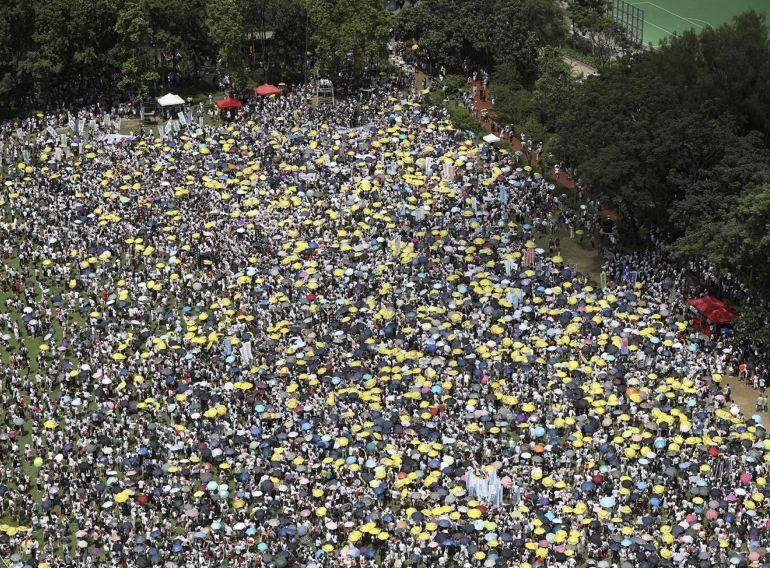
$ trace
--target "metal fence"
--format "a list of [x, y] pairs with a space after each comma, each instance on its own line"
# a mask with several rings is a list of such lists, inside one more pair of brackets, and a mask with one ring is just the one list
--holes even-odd
[[637, 7], [623, 0], [614, 0], [614, 4], [612, 10], [612, 15], [616, 21], [624, 27], [629, 38], [635, 45], [642, 46], [644, 38], [644, 11]]

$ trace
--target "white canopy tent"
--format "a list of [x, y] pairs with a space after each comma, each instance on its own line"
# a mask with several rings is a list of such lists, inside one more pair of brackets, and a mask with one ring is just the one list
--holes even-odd
[[501, 139], [497, 136], [494, 134], [490, 133], [483, 137], [483, 140], [488, 143], [495, 143], [500, 141]]
[[185, 103], [184, 99], [174, 94], [169, 93], [157, 99], [157, 103], [162, 107], [175, 106], [180, 105], [184, 105]]

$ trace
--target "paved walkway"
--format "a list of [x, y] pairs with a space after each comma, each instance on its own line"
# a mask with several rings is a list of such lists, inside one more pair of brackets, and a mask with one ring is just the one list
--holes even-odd
[[568, 55], [563, 55], [563, 61], [570, 67], [572, 75], [576, 77], [585, 77], [598, 74], [598, 69], [573, 58]]

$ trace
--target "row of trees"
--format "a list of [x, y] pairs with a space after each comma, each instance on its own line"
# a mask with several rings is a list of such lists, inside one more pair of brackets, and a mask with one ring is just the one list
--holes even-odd
[[307, 76], [309, 62], [314, 62], [321, 74], [331, 74], [344, 65], [356, 68], [384, 58], [392, 18], [379, 0], [5, 0], [0, 5], [0, 96], [34, 97], [45, 101], [77, 94], [87, 89], [107, 90], [112, 87], [144, 94], [177, 74], [196, 75], [210, 64], [221, 77], [228, 77], [233, 84], [244, 85], [251, 67], [259, 67], [278, 76]]
[[567, 165], [576, 167], [581, 178], [591, 186], [592, 194], [625, 215], [632, 236], [641, 226], [666, 238], [674, 257], [706, 256], [721, 270], [740, 271], [749, 283], [767, 291], [770, 283], [770, 153], [770, 31], [763, 15], [748, 11], [717, 29], [708, 28], [697, 34], [690, 31], [661, 45], [659, 49], [630, 57], [579, 84], [567, 75], [561, 78], [562, 88], [571, 94], [560, 99], [563, 110], [555, 114], [555, 151]]
[[469, 65], [480, 67], [489, 72], [504, 65], [515, 72], [516, 80], [531, 86], [538, 76], [538, 55], [545, 46], [561, 43], [567, 32], [567, 25], [563, 10], [555, 0], [423, 0], [401, 10], [396, 17], [396, 33], [399, 38], [417, 43], [428, 55], [435, 71], [442, 65], [452, 74]]

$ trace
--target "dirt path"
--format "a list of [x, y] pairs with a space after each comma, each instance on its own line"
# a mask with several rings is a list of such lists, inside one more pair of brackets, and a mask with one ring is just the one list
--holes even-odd
[[[756, 412], [756, 402], [760, 392], [739, 379], [738, 377], [729, 376], [725, 376], [724, 381], [724, 385], [730, 385], [732, 389], [731, 397], [738, 405], [744, 415], [748, 418], [755, 414], [759, 414], [765, 421], [770, 421], [770, 413], [760, 412]], [[770, 396], [766, 391], [765, 396]]]

